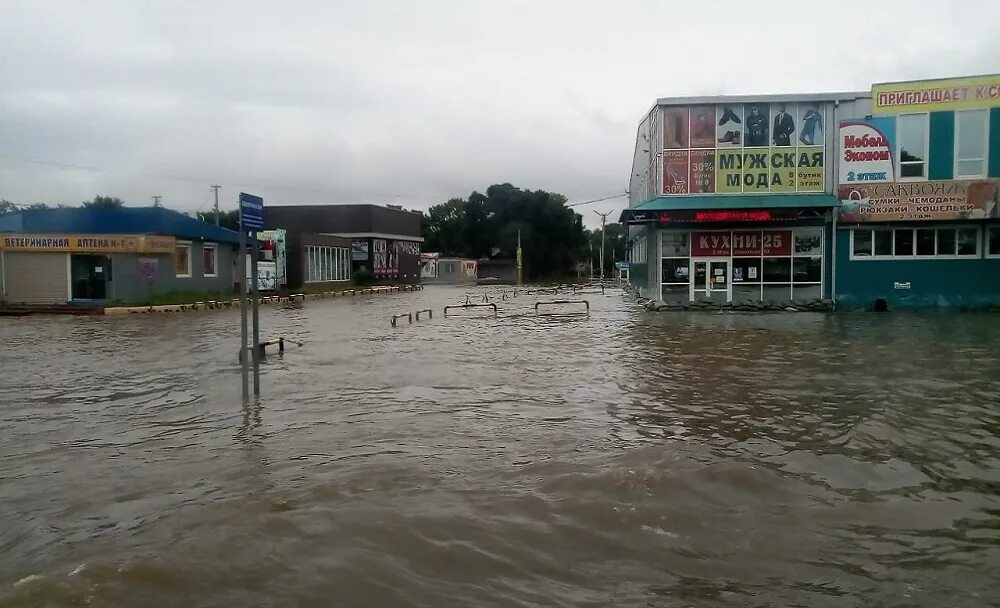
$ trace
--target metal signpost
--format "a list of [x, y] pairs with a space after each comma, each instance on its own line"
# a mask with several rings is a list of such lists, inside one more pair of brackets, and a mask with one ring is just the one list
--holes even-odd
[[[257, 232], [263, 230], [263, 198], [241, 192], [239, 196], [240, 246], [241, 290], [240, 299], [241, 321], [241, 346], [240, 355], [242, 370], [242, 385], [244, 400], [249, 397], [249, 361], [253, 360], [253, 395], [260, 395], [259, 378], [259, 360], [257, 344], [259, 343], [259, 297], [257, 281], [257, 261], [258, 247]], [[248, 347], [247, 306], [248, 295], [252, 304], [252, 342]], [[252, 244], [251, 267], [249, 275], [249, 287], [244, 283], [248, 277], [246, 261], [248, 231]]]

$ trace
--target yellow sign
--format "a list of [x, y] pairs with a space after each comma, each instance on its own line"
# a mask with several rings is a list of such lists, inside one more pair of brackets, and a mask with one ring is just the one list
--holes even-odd
[[134, 235], [76, 235], [54, 234], [0, 234], [0, 250], [32, 252], [68, 252], [91, 253], [174, 253], [177, 241], [172, 237], [149, 235], [144, 236]]
[[872, 85], [872, 114], [889, 114], [918, 111], [930, 111], [996, 107], [1000, 107], [1000, 75], [982, 76], [882, 84]]

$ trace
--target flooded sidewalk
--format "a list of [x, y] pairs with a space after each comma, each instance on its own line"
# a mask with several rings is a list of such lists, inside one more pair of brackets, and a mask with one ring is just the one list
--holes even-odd
[[[0, 429], [0, 606], [510, 606], [784, 605], [835, 606], [985, 606], [1000, 600], [1000, 316], [987, 314], [759, 314], [646, 311], [619, 292], [502, 297], [510, 288], [429, 287], [422, 291], [261, 308], [261, 336], [302, 342], [263, 363], [261, 400], [243, 406], [240, 398], [238, 313], [1, 319]], [[591, 314], [535, 315], [535, 301], [586, 298]], [[498, 314], [472, 310], [445, 317], [443, 306], [481, 301], [486, 293]], [[424, 309], [434, 315], [391, 327], [391, 316]]]

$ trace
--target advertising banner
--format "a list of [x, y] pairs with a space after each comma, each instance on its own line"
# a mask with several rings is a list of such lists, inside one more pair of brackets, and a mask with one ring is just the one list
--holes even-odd
[[981, 76], [895, 83], [877, 84], [872, 86], [872, 114], [895, 114], [907, 112], [921, 112], [993, 107], [1000, 107], [1000, 75]]
[[726, 257], [730, 256], [732, 251], [731, 240], [731, 232], [726, 231], [722, 232], [692, 232], [691, 237], [691, 255], [695, 257]]
[[663, 156], [664, 160], [663, 189], [664, 194], [688, 194], [689, 150], [665, 150]]
[[666, 107], [663, 112], [663, 122], [664, 148], [669, 149], [678, 149], [689, 148], [688, 126], [689, 120], [688, 111], [688, 107]]
[[761, 231], [733, 231], [733, 245], [732, 256], [760, 256], [762, 250]]
[[775, 103], [771, 105], [771, 115], [770, 119], [771, 131], [771, 145], [775, 146], [786, 147], [797, 145], [797, 129], [798, 123], [797, 108], [796, 104]]
[[744, 146], [751, 147], [765, 147], [769, 145], [769, 104], [765, 103], [754, 103], [745, 105], [745, 111]]
[[715, 172], [716, 154], [714, 150], [708, 149], [693, 149], [690, 154], [689, 189], [691, 194], [703, 194], [715, 192], [715, 183], [716, 177]]
[[0, 250], [13, 251], [53, 252], [106, 253], [174, 253], [177, 241], [172, 237], [152, 235], [86, 235], [64, 234], [5, 234], [0, 239]]
[[839, 166], [839, 175], [841, 184], [848, 184], [858, 182], [874, 183], [895, 181], [894, 161], [895, 139], [895, 117], [876, 117], [866, 121], [846, 120], [840, 122], [838, 140], [840, 145]]
[[265, 230], [257, 233], [258, 239], [262, 241], [271, 241], [274, 246], [274, 259], [277, 284], [282, 285], [287, 284], [287, 231], [284, 229], [276, 229], [274, 230]]
[[743, 190], [743, 180], [742, 176], [743, 160], [743, 153], [742, 149], [734, 149], [730, 150], [718, 150], [716, 153], [716, 193], [741, 193]]
[[352, 239], [351, 244], [351, 253], [352, 261], [367, 261], [369, 257], [369, 241], [366, 239]]
[[716, 106], [716, 143], [718, 148], [722, 148], [739, 147], [743, 146], [743, 108], [742, 104], [727, 104]]
[[795, 148], [787, 149], [770, 148], [768, 155], [771, 173], [770, 184], [770, 192], [794, 192], [796, 189], [796, 165], [797, 156]]
[[824, 188], [824, 146], [816, 146], [812, 147], [797, 147], [797, 176], [796, 191], [801, 192], [821, 192]]
[[792, 232], [787, 230], [779, 230], [775, 231], [763, 231], [762, 236], [762, 256], [787, 256], [791, 255], [792, 239]]
[[765, 193], [769, 192], [770, 171], [768, 162], [769, 150], [766, 148], [745, 148], [743, 158], [743, 193]]
[[844, 222], [875, 222], [892, 221], [981, 219], [998, 217], [998, 186], [1000, 180], [940, 180], [936, 181], [892, 183], [860, 183], [839, 185], [838, 192], [841, 203], [840, 220]]
[[705, 106], [695, 106], [690, 109], [690, 148], [715, 148], [715, 139], [716, 127], [715, 118], [716, 114], [714, 106], [707, 105]]
[[799, 117], [799, 132], [797, 145], [811, 146], [824, 143], [824, 129], [823, 112], [818, 103], [799, 104], [800, 119]]

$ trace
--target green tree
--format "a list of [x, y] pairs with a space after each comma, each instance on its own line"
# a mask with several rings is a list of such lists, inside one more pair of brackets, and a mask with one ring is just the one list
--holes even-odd
[[124, 201], [116, 197], [102, 196], [98, 195], [91, 201], [86, 201], [82, 202], [82, 207], [93, 208], [120, 208], [124, 206]]
[[18, 210], [18, 206], [8, 200], [2, 199], [0, 202], [0, 214], [8, 213], [13, 212]]
[[[627, 235], [625, 226], [618, 223], [610, 223], [605, 225], [604, 246], [604, 255], [605, 277], [614, 275], [615, 262], [625, 260], [627, 244]], [[593, 252], [594, 269], [596, 277], [600, 272], [601, 229], [599, 227], [591, 231], [587, 231], [588, 250]]]
[[453, 199], [430, 208], [422, 224], [426, 250], [464, 257], [480, 258], [487, 257], [511, 259], [515, 258], [519, 232], [522, 242], [524, 277], [532, 279], [570, 275], [577, 260], [586, 255], [586, 239], [581, 216], [565, 205], [567, 199], [559, 194], [538, 190], [523, 190], [507, 183], [490, 186], [485, 193], [474, 192], [466, 199]]
[[[228, 211], [220, 211], [219, 216], [219, 226], [233, 230], [239, 230], [239, 210], [230, 210]], [[197, 212], [197, 218], [205, 222], [215, 224], [215, 210], [202, 212], [202, 211]]]

